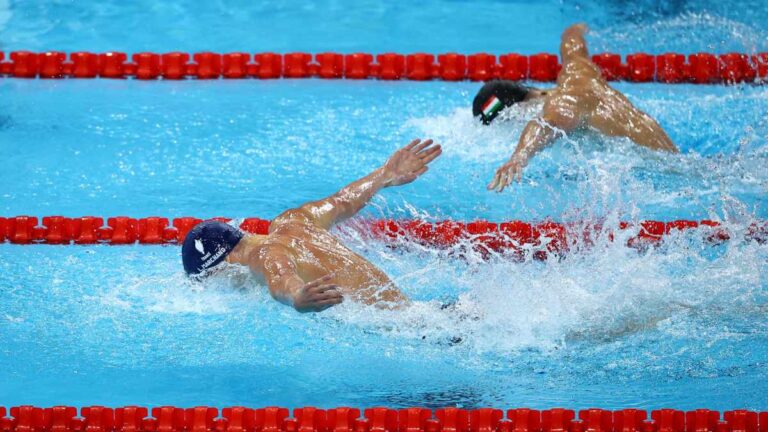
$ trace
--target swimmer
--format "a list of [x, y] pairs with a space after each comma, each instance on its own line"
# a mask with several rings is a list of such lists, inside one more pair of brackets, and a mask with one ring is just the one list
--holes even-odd
[[441, 154], [441, 147], [430, 140], [422, 141], [417, 139], [393, 154], [384, 165], [365, 177], [350, 184], [331, 196], [283, 212], [272, 221], [267, 235], [250, 235], [230, 225], [215, 221], [205, 221], [194, 227], [185, 238], [182, 248], [183, 265], [187, 274], [196, 278], [210, 276], [228, 265], [246, 266], [266, 283], [273, 298], [302, 312], [318, 312], [341, 303], [345, 297], [367, 304], [377, 304], [383, 307], [396, 307], [408, 301], [383, 271], [345, 246], [329, 230], [333, 225], [357, 214], [381, 188], [408, 184], [427, 172], [429, 164]]
[[559, 134], [589, 127], [608, 136], [627, 137], [637, 144], [651, 149], [672, 152], [679, 151], [656, 121], [647, 114], [638, 109], [621, 93], [610, 87], [602, 77], [600, 69], [590, 60], [584, 35], [588, 28], [583, 24], [577, 24], [566, 29], [562, 35], [560, 51], [563, 65], [557, 79], [557, 86], [552, 89], [538, 89], [525, 86], [513, 81], [496, 80], [486, 83], [473, 100], [473, 115], [479, 116], [483, 124], [489, 125], [503, 109], [516, 103], [539, 100], [544, 102], [540, 115], [525, 126], [515, 150], [510, 159], [498, 169], [493, 179], [488, 186], [489, 190], [503, 191], [513, 180], [521, 181], [523, 169], [534, 155], [553, 142]]

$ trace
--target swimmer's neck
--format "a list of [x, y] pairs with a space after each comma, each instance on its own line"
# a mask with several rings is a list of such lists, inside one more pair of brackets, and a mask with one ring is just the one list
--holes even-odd
[[247, 234], [227, 256], [226, 261], [231, 264], [238, 264], [248, 266], [250, 261], [252, 252], [265, 243], [269, 235]]

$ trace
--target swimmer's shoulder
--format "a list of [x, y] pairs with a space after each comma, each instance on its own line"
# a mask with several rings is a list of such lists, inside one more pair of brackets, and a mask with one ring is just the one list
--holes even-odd
[[270, 227], [270, 233], [279, 231], [291, 226], [297, 226], [313, 225], [313, 218], [302, 208], [293, 208], [285, 211], [272, 220]]
[[295, 259], [294, 251], [287, 242], [290, 240], [278, 235], [279, 236], [274, 236], [270, 235], [269, 238], [257, 247], [251, 250], [250, 257], [251, 263], [264, 271], [267, 264], [272, 258], [281, 257], [287, 257], [292, 260]]
[[562, 69], [557, 80], [559, 88], [565, 91], [574, 90], [578, 92], [582, 89], [598, 83], [604, 83], [605, 81], [599, 68], [587, 58], [578, 58], [563, 65]]

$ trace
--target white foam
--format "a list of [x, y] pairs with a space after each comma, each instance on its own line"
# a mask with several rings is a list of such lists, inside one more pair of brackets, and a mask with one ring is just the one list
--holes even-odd
[[470, 108], [458, 108], [447, 115], [411, 119], [405, 126], [415, 128], [420, 131], [423, 136], [429, 136], [446, 148], [446, 154], [455, 155], [469, 161], [485, 161], [509, 157], [517, 144], [517, 138], [528, 121], [535, 117], [540, 110], [541, 104], [527, 103], [511, 107], [502, 111], [498, 119], [489, 126], [484, 126], [473, 117]]
[[[688, 12], [671, 17], [665, 17], [653, 23], [645, 22], [634, 24], [623, 21], [620, 25], [593, 30], [590, 34], [591, 50], [595, 52], [606, 50], [623, 51], [624, 46], [634, 52], [640, 46], [649, 53], [668, 47], [670, 43], [689, 47], [688, 51], [720, 51], [721, 45], [726, 43], [738, 45], [744, 52], [753, 53], [760, 49], [768, 35], [762, 30], [734, 20], [704, 12]], [[665, 35], [661, 40], [657, 35]], [[708, 42], [706, 46], [701, 45]]]
[[610, 341], [645, 331], [665, 331], [668, 323], [686, 319], [691, 314], [741, 315], [746, 307], [755, 310], [753, 292], [759, 292], [768, 246], [754, 243], [730, 245], [720, 257], [713, 260], [701, 255], [709, 248], [696, 233], [675, 235], [661, 248], [641, 252], [624, 246], [626, 239], [637, 232], [627, 231], [619, 234], [619, 238], [570, 255], [562, 260], [515, 262], [505, 258], [494, 258], [489, 261], [468, 259], [448, 261], [446, 253], [433, 250], [405, 253], [377, 247], [374, 255], [387, 255], [387, 259], [375, 259], [393, 273], [401, 275], [398, 283], [410, 292], [443, 290], [448, 286], [460, 293], [455, 307], [441, 309], [439, 301], [417, 302], [402, 311], [386, 311], [349, 305], [329, 311], [333, 316], [347, 324], [406, 340], [426, 340], [443, 346], [461, 340], [456, 346], [476, 353], [507, 354], [527, 349], [556, 350], [573, 343]]

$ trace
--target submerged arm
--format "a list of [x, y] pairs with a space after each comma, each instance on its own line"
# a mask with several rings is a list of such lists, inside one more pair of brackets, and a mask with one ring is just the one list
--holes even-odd
[[441, 154], [441, 147], [433, 144], [432, 140], [421, 141], [417, 139], [395, 153], [385, 164], [368, 175], [350, 184], [328, 198], [304, 204], [300, 209], [320, 227], [328, 229], [336, 223], [353, 216], [362, 209], [375, 194], [382, 188], [410, 183], [423, 174], [428, 170], [428, 164]]

